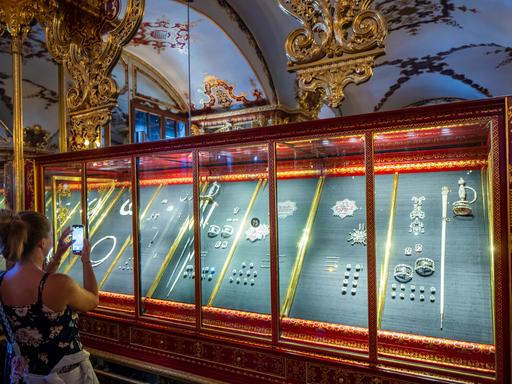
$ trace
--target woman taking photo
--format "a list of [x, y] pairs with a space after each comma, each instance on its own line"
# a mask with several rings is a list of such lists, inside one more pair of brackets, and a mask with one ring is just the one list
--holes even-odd
[[94, 309], [98, 303], [98, 291], [97, 284], [89, 257], [90, 244], [85, 240], [81, 258], [83, 269], [83, 288], [67, 275], [56, 273], [62, 257], [70, 247], [69, 236], [71, 231], [68, 227], [61, 236], [55, 254], [47, 266], [44, 262], [52, 246], [51, 225], [44, 215], [30, 211], [18, 213], [8, 210], [0, 210], [0, 250], [6, 261], [8, 272], [0, 274], [0, 316], [8, 342], [8, 351], [6, 358], [4, 383], [98, 383], [89, 359], [89, 354], [83, 350], [79, 335], [77, 320], [77, 312], [85, 312]]

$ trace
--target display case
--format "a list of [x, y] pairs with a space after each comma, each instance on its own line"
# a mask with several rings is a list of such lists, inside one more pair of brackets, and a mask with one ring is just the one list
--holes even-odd
[[[496, 99], [251, 130], [160, 142], [36, 158], [38, 209], [52, 219], [55, 237], [67, 226], [81, 222], [86, 226], [91, 244], [91, 258], [101, 291], [99, 309], [82, 317], [82, 335], [91, 347], [187, 370], [246, 382], [349, 382], [354, 375], [383, 376], [414, 382], [430, 379], [467, 382], [508, 382], [510, 375], [510, 303], [508, 185], [507, 99]], [[81, 281], [81, 271], [74, 255], [65, 255], [60, 270]], [[303, 381], [303, 369], [308, 372], [307, 381]]]

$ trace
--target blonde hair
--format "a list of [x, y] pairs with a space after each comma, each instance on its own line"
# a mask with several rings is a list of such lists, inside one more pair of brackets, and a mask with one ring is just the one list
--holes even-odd
[[8, 209], [0, 209], [0, 252], [5, 258], [7, 263], [12, 265], [19, 261], [24, 261], [28, 259], [31, 253], [40, 241], [49, 235], [51, 228], [50, 224], [46, 217], [39, 213], [31, 211], [26, 211], [18, 213]]
[[0, 252], [4, 257], [8, 263], [14, 264], [19, 260], [21, 260], [24, 249], [24, 245], [27, 238], [27, 230], [25, 222], [21, 219], [20, 215], [13, 211], [8, 209], [0, 209]]

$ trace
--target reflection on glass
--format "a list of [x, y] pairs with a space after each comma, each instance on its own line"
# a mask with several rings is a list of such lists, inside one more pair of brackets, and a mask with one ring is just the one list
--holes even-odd
[[[131, 163], [129, 159], [120, 159], [87, 163], [86, 173], [87, 177], [87, 211], [88, 238], [91, 245], [91, 260], [100, 290], [123, 295], [133, 295], [133, 271], [131, 205], [131, 194], [130, 181]], [[79, 264], [79, 256], [72, 255], [64, 270], [79, 282], [82, 278], [82, 268]]]
[[[155, 301], [149, 299], [157, 299], [182, 303], [193, 304], [195, 300], [194, 271], [194, 247], [192, 185], [192, 153], [179, 153], [142, 157], [138, 159], [139, 223], [140, 280], [143, 311], [147, 314], [152, 314], [152, 305]], [[182, 318], [183, 314], [174, 308], [165, 316]], [[193, 305], [182, 307], [189, 311], [189, 320], [193, 321]]]
[[439, 345], [450, 345], [449, 339], [473, 343], [475, 348], [483, 344], [493, 344], [492, 254], [490, 248], [489, 201], [486, 197], [489, 173], [490, 130], [486, 124], [461, 125], [398, 131], [379, 134], [374, 136], [377, 242], [378, 323], [380, 348], [389, 341], [410, 334], [434, 337]]
[[[200, 152], [200, 173], [202, 184], [200, 196], [201, 263], [203, 318], [205, 324], [218, 325], [214, 316], [216, 307], [234, 311], [254, 312], [264, 314], [270, 314], [270, 284], [269, 203], [267, 169], [267, 161], [268, 155], [266, 146], [252, 146], [250, 147], [226, 148], [209, 151]], [[220, 326], [242, 328], [246, 327], [257, 333], [270, 334], [270, 322], [258, 327], [227, 321]]]
[[[74, 224], [82, 224], [82, 219], [81, 214], [82, 210], [81, 195], [82, 181], [81, 168], [80, 164], [67, 164], [62, 166], [56, 165], [44, 168], [44, 213], [49, 220], [52, 226], [53, 240], [53, 244], [57, 244], [59, 237], [64, 230]], [[61, 262], [60, 269], [62, 273], [72, 262], [73, 256], [69, 251], [63, 255]]]
[[[277, 189], [280, 301], [283, 337], [292, 339], [301, 334], [307, 336], [308, 340], [316, 342], [320, 341], [357, 350], [367, 350], [367, 309], [366, 212], [365, 206], [366, 178], [364, 174], [364, 142], [361, 136], [291, 142], [285, 142], [277, 144]], [[318, 329], [323, 329], [322, 333], [311, 336], [310, 332], [317, 333]]]

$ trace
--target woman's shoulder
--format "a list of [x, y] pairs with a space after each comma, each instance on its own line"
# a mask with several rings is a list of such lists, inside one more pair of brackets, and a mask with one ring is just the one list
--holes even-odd
[[47, 286], [56, 289], [62, 289], [64, 290], [70, 288], [74, 285], [76, 284], [73, 279], [69, 276], [65, 274], [61, 273], [53, 273], [48, 275], [46, 283]]

